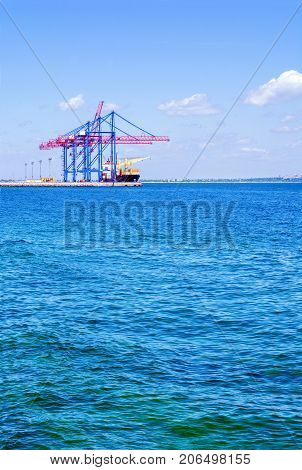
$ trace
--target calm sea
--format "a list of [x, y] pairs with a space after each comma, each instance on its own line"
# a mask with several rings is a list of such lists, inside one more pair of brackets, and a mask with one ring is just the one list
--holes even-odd
[[302, 184], [146, 184], [140, 188], [2, 188], [0, 192], [1, 325], [0, 334], [2, 378], [0, 384], [1, 419], [0, 428], [0, 447], [4, 449], [276, 449], [296, 449], [302, 446], [301, 404], [302, 400], [301, 336], [302, 296]]

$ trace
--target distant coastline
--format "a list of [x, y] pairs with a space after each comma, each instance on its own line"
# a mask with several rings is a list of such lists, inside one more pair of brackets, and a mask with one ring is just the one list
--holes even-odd
[[287, 178], [283, 177], [269, 178], [242, 178], [226, 179], [228, 178], [222, 179], [192, 179], [188, 180], [174, 179], [142, 179], [141, 182], [146, 184], [151, 183], [149, 184], [156, 183], [168, 183], [179, 184], [177, 183], [185, 184], [208, 183], [302, 183], [302, 176], [300, 177], [291, 177]]

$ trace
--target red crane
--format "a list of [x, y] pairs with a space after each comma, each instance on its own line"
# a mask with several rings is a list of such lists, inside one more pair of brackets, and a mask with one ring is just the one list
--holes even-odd
[[[101, 116], [104, 102], [100, 101], [94, 119], [65, 134], [49, 140], [40, 144], [40, 150], [47, 150], [60, 147], [63, 147], [63, 175], [64, 181], [68, 181], [70, 174], [73, 181], [76, 181], [79, 174], [81, 175], [81, 180], [90, 181], [95, 173], [99, 182], [102, 180], [102, 167], [104, 162], [109, 160], [111, 164], [111, 177], [112, 181], [116, 181], [117, 156], [116, 145], [123, 144], [129, 144], [133, 145], [142, 144], [151, 144], [154, 142], [168, 142], [170, 137], [164, 136], [157, 136], [146, 131], [128, 120], [113, 110], [105, 116]], [[141, 131], [141, 135], [132, 135], [132, 128]], [[119, 120], [129, 129], [126, 131], [120, 127]], [[105, 156], [106, 149], [110, 156]]]

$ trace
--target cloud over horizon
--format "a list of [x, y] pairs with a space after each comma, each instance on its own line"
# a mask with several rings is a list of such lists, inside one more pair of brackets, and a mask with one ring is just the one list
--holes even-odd
[[262, 148], [252, 147], [242, 147], [240, 150], [241, 152], [246, 153], [261, 155], [268, 155], [269, 153], [268, 151]]
[[169, 115], [187, 116], [190, 115], [213, 115], [219, 113], [219, 109], [214, 106], [209, 102], [207, 94], [203, 93], [198, 93], [189, 97], [178, 100], [173, 99], [173, 100], [163, 103], [158, 106], [158, 110], [162, 111]]
[[285, 125], [271, 130], [276, 133], [286, 133], [301, 132], [302, 130], [302, 126], [298, 126], [292, 127]]
[[291, 114], [287, 114], [282, 118], [281, 122], [283, 122], [283, 123], [295, 120], [297, 118], [293, 115]]
[[294, 70], [284, 72], [276, 78], [270, 80], [256, 89], [251, 91], [244, 102], [253, 105], [260, 107], [276, 102], [289, 100], [302, 95], [302, 74]]
[[121, 108], [120, 107], [118, 104], [109, 102], [105, 102], [103, 106], [103, 110], [106, 111], [117, 111]]
[[84, 101], [83, 94], [78, 94], [77, 96], [69, 98], [67, 101], [63, 101], [59, 103], [59, 106], [62, 111], [66, 111], [71, 108], [72, 109], [77, 109], [83, 105], [84, 103]]

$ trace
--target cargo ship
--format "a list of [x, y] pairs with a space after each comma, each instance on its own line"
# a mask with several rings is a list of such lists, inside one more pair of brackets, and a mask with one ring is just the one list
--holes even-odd
[[[116, 181], [120, 183], [125, 182], [129, 183], [132, 182], [134, 183], [138, 181], [140, 177], [140, 173], [138, 168], [132, 168], [132, 165], [139, 162], [151, 158], [149, 157], [142, 157], [138, 158], [124, 159], [119, 159], [117, 162], [116, 177]], [[102, 179], [104, 182], [112, 180], [112, 164], [109, 160], [104, 163], [103, 168], [103, 172]]]

